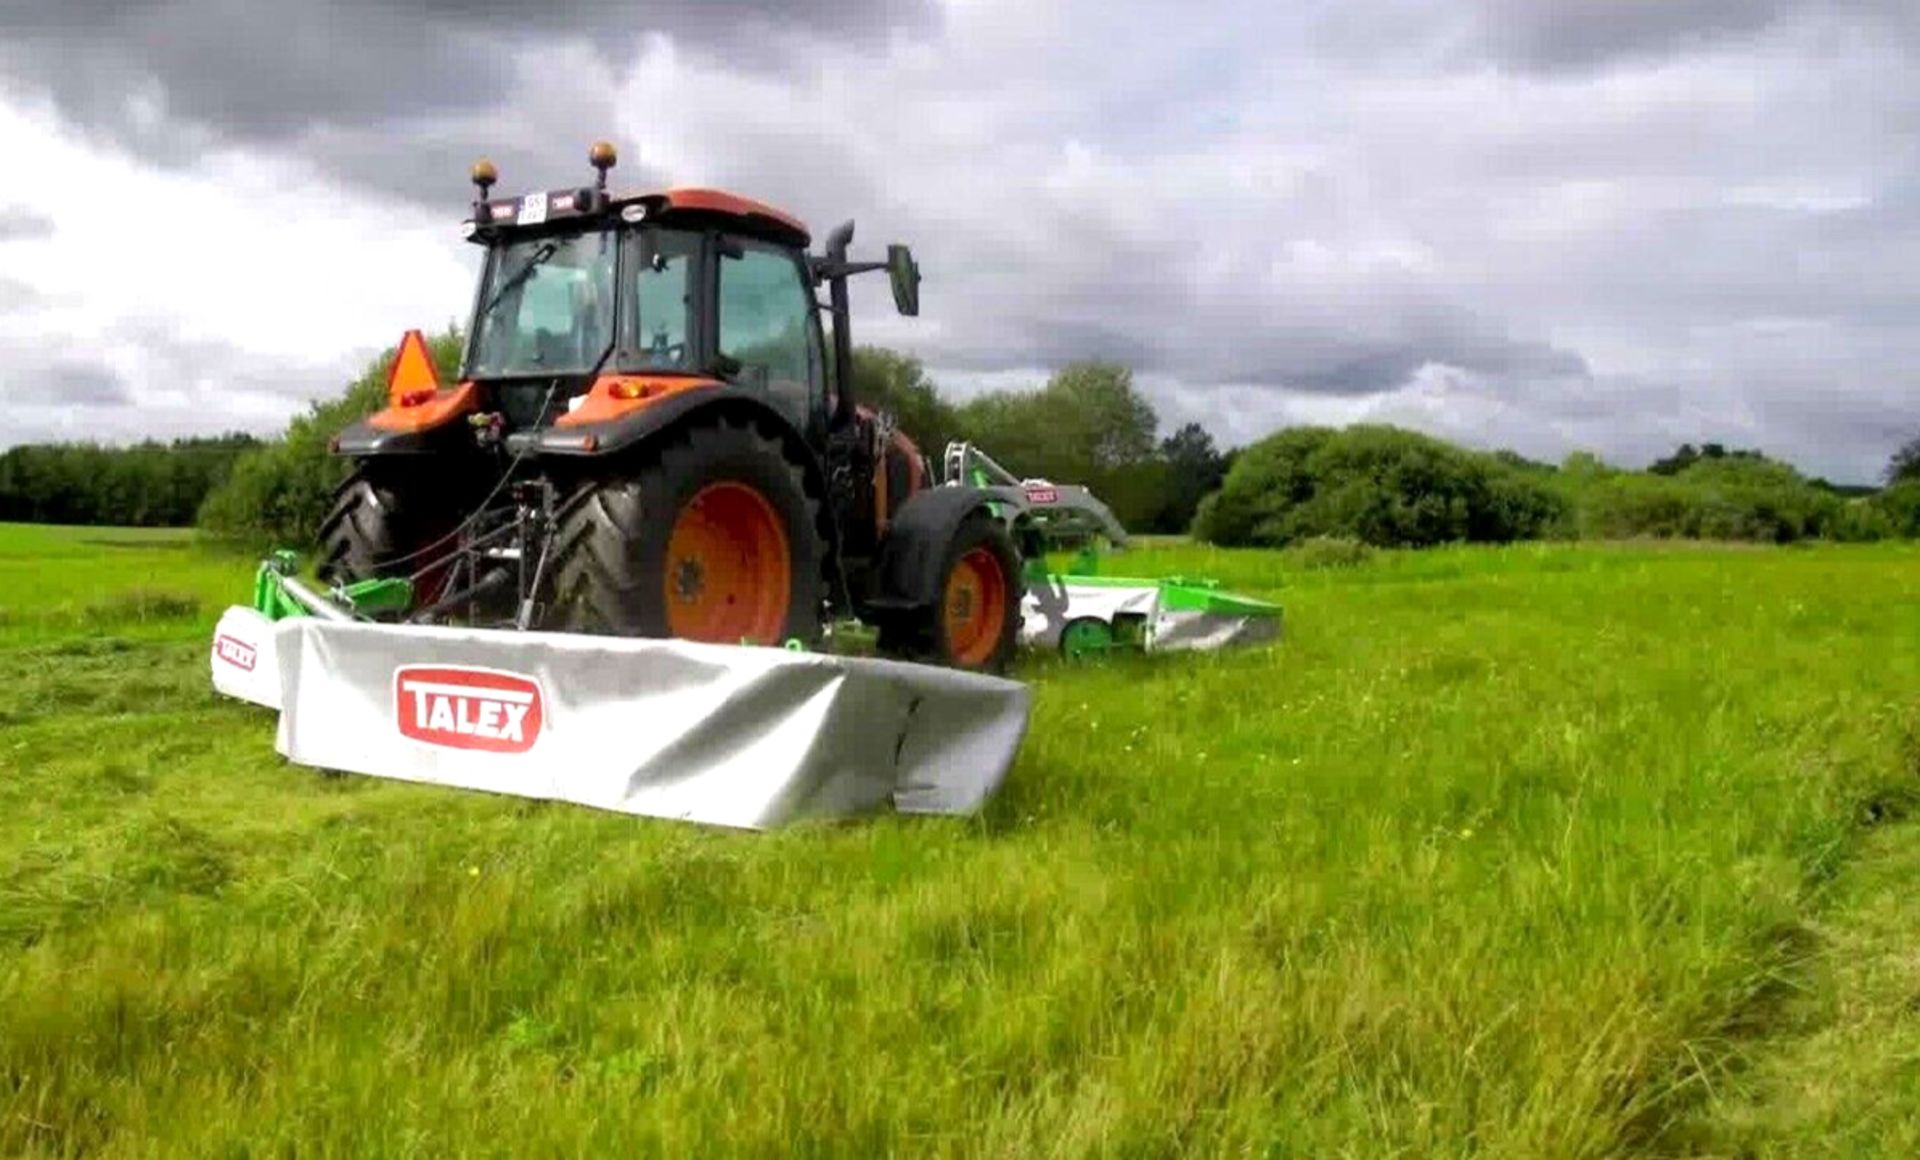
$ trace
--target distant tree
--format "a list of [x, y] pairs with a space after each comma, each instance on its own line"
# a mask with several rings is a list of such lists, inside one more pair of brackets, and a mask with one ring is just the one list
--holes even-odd
[[1885, 471], [1885, 481], [1890, 485], [1911, 481], [1920, 481], [1920, 435], [1916, 435], [1893, 454]]
[[1175, 533], [1187, 531], [1202, 500], [1221, 485], [1227, 470], [1227, 458], [1218, 451], [1210, 434], [1200, 424], [1189, 422], [1162, 441], [1158, 452], [1165, 465], [1163, 503], [1153, 525], [1155, 531]]
[[958, 437], [959, 423], [953, 407], [940, 395], [917, 357], [879, 347], [861, 346], [854, 351], [854, 397], [861, 405], [892, 414], [899, 428], [905, 431], [937, 467], [946, 445]]
[[1651, 474], [1669, 476], [1676, 475], [1690, 466], [1701, 458], [1701, 452], [1689, 443], [1683, 443], [1673, 454], [1655, 461], [1648, 469]]
[[1115, 363], [1091, 361], [1071, 364], [1054, 375], [1039, 395], [1040, 419], [1057, 440], [1057, 461], [1063, 464], [1062, 474], [1070, 481], [1076, 476], [1089, 477], [1147, 462], [1154, 456], [1157, 415], [1134, 384], [1130, 369]]
[[1490, 453], [1491, 457], [1497, 462], [1505, 466], [1519, 471], [1537, 474], [1550, 475], [1556, 471], [1554, 465], [1533, 460], [1511, 450], [1499, 449]]
[[1648, 469], [1652, 475], [1676, 476], [1699, 462], [1730, 460], [1753, 461], [1766, 461], [1765, 455], [1757, 449], [1729, 449], [1723, 444], [1716, 442], [1704, 442], [1697, 450], [1691, 443], [1684, 443], [1671, 455], [1655, 461]]
[[1018, 475], [1087, 486], [1103, 499], [1129, 528], [1150, 527], [1161, 507], [1165, 467], [1156, 454], [1157, 415], [1135, 385], [1129, 369], [1114, 363], [1091, 361], [1065, 366], [1038, 390], [992, 392], [966, 402], [956, 415], [962, 433]]

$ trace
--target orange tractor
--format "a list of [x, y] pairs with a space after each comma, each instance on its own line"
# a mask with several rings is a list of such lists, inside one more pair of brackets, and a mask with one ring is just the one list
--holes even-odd
[[592, 147], [593, 186], [492, 199], [495, 170], [481, 161], [471, 174], [479, 193], [463, 231], [486, 251], [458, 385], [440, 385], [417, 332], [407, 337], [391, 377], [389, 407], [337, 434], [332, 449], [355, 463], [320, 531], [321, 577], [334, 585], [398, 578], [410, 580], [401, 619], [716, 642], [815, 645], [832, 622], [854, 617], [875, 627], [883, 654], [974, 670], [1004, 670], [1021, 624], [1023, 524], [990, 494], [959, 479], [936, 486], [925, 456], [888, 418], [855, 400], [847, 279], [886, 270], [900, 313], [917, 314], [919, 272], [906, 246], [889, 246], [886, 261], [850, 261], [851, 221], [832, 231], [818, 255], [802, 222], [761, 202], [707, 188], [612, 196], [606, 186], [615, 151], [603, 142]]

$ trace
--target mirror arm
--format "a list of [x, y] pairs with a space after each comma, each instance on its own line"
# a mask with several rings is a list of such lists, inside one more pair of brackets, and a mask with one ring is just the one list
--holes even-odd
[[814, 263], [813, 272], [817, 284], [837, 277], [847, 277], [863, 273], [880, 271], [888, 269], [888, 263], [884, 261], [852, 262], [834, 262], [826, 260], [821, 260]]

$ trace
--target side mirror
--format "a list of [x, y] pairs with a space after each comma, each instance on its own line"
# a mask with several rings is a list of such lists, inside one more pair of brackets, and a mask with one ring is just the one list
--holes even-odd
[[893, 296], [899, 313], [906, 316], [917, 316], [919, 311], [919, 293], [920, 273], [908, 246], [893, 244], [888, 246], [887, 264]]

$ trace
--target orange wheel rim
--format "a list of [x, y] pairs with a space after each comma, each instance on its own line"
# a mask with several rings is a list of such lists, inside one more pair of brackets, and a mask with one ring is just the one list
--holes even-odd
[[950, 573], [945, 587], [943, 617], [946, 637], [954, 659], [966, 666], [979, 666], [991, 659], [998, 648], [1008, 614], [1007, 582], [998, 557], [983, 547], [970, 550], [959, 559]]
[[756, 489], [743, 483], [723, 482], [703, 487], [680, 509], [668, 538], [664, 583], [668, 628], [674, 637], [704, 642], [778, 644], [787, 622], [791, 593], [791, 574], [787, 531], [770, 502]]

